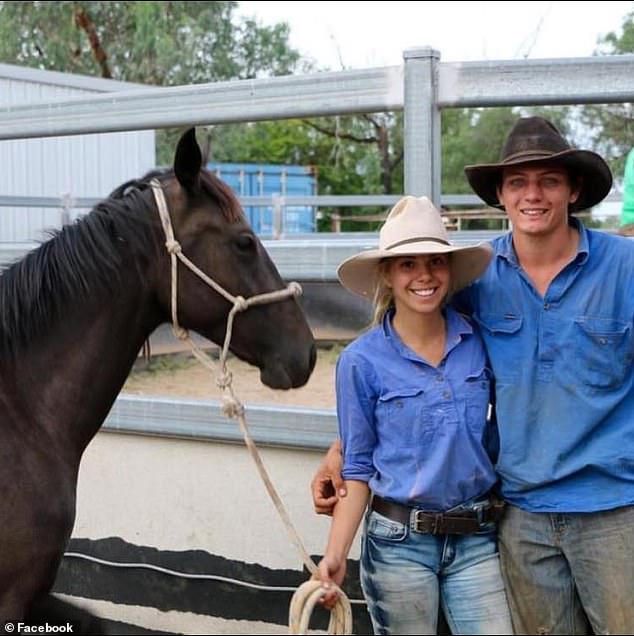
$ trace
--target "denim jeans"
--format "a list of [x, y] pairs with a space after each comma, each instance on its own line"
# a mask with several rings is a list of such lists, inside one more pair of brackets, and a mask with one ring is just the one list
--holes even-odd
[[531, 513], [509, 505], [499, 529], [500, 555], [516, 632], [526, 634], [588, 634], [590, 625], [595, 634], [634, 634], [634, 506], [596, 513]]
[[512, 628], [498, 557], [495, 527], [491, 525], [481, 533], [466, 535], [433, 535], [414, 532], [407, 526], [370, 510], [366, 516], [362, 543], [361, 566], [361, 581], [371, 618], [375, 634], [436, 634], [439, 603], [442, 607], [453, 634], [511, 634]]

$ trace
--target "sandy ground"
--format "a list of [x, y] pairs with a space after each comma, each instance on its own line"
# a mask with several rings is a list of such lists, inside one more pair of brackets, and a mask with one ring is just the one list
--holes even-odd
[[[188, 354], [180, 353], [165, 355], [153, 355], [149, 365], [144, 360], [139, 360], [124, 387], [123, 391], [129, 393], [207, 399], [221, 399], [221, 391], [216, 385], [216, 377]], [[272, 390], [260, 383], [259, 370], [231, 357], [228, 366], [233, 375], [233, 386], [235, 394], [242, 403], [276, 404], [330, 408], [335, 406], [334, 381], [336, 360], [340, 347], [334, 347], [329, 349], [320, 349], [315, 369], [308, 383], [302, 388], [285, 391]]]

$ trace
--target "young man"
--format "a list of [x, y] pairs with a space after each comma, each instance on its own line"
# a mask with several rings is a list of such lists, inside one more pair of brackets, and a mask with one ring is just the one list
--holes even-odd
[[[544, 118], [521, 118], [510, 131], [498, 164], [468, 166], [465, 170], [472, 188], [485, 202], [505, 209], [512, 223], [512, 232], [493, 241], [494, 260], [482, 277], [453, 300], [457, 306], [472, 314], [482, 333], [496, 380], [496, 412], [500, 439], [497, 469], [507, 509], [499, 528], [500, 554], [516, 633], [585, 634], [590, 626], [595, 633], [634, 633], [634, 241], [586, 229], [570, 212], [586, 209], [600, 202], [610, 190], [613, 177], [603, 159], [595, 153], [571, 148], [556, 128]], [[338, 450], [334, 446], [312, 484], [316, 510], [325, 512], [332, 503], [326, 496], [331, 478], [338, 491], [345, 490], [336, 469]]]

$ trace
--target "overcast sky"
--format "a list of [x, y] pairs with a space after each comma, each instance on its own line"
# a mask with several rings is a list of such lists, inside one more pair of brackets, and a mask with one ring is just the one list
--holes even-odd
[[239, 13], [257, 17], [265, 24], [287, 21], [291, 28], [291, 44], [307, 57], [314, 59], [319, 67], [334, 70], [396, 65], [401, 64], [403, 49], [431, 45], [440, 51], [442, 61], [457, 61], [591, 56], [596, 47], [598, 37], [612, 31], [619, 32], [624, 17], [634, 10], [634, 2], [488, 2], [360, 1], [287, 2], [256, 1], [240, 2]]

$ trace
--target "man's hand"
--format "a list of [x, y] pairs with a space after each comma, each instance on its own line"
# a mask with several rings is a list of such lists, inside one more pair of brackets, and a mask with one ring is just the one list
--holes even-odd
[[311, 487], [314, 509], [319, 514], [332, 515], [334, 507], [339, 497], [345, 497], [347, 493], [344, 482], [341, 476], [342, 466], [341, 444], [340, 440], [336, 440], [330, 447], [320, 465], [311, 483]]

